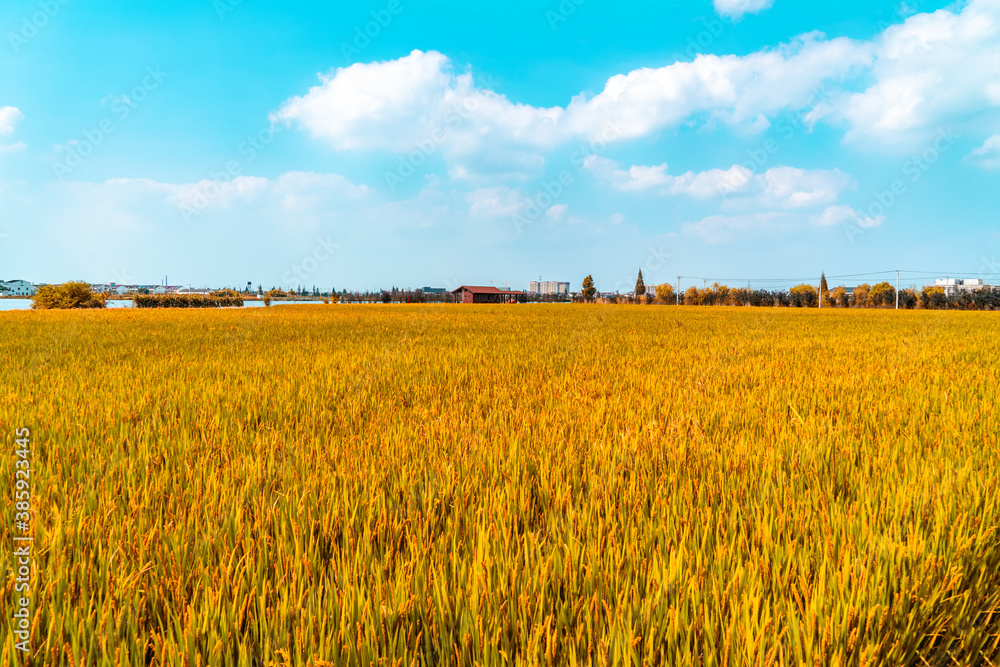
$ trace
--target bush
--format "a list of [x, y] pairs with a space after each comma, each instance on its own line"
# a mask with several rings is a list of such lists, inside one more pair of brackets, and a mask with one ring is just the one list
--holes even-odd
[[48, 285], [40, 287], [32, 299], [32, 309], [94, 309], [106, 307], [106, 295], [102, 293], [96, 293], [92, 291], [87, 283], [79, 282], [71, 282], [60, 285]]
[[138, 295], [135, 299], [135, 307], [140, 308], [205, 308], [238, 307], [243, 306], [243, 298], [232, 292], [232, 296], [221, 291], [206, 295], [200, 294], [173, 294], [151, 295]]

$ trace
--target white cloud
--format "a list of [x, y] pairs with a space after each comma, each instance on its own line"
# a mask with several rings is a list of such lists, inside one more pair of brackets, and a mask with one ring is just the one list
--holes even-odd
[[470, 215], [474, 216], [499, 217], [508, 217], [519, 213], [525, 205], [525, 196], [517, 189], [504, 186], [489, 188], [478, 188], [467, 196], [467, 200], [470, 204]]
[[811, 123], [823, 118], [848, 126], [847, 140], [893, 143], [913, 143], [932, 135], [938, 126], [982, 114], [994, 113], [1000, 102], [1000, 82], [997, 77], [1000, 66], [1000, 2], [996, 0], [973, 0], [966, 5], [913, 16], [901, 24], [889, 27], [874, 41], [875, 59], [871, 74], [873, 81], [863, 92], [831, 91], [828, 102], [819, 105], [806, 117]]
[[738, 20], [744, 16], [742, 15], [757, 13], [769, 8], [773, 5], [774, 0], [714, 0], [714, 6], [716, 11], [719, 15]]
[[813, 223], [821, 226], [854, 225], [861, 228], [871, 228], [880, 226], [885, 220], [885, 215], [880, 215], [873, 218], [865, 215], [851, 207], [846, 205], [835, 205], [826, 208], [823, 212], [812, 219]]
[[972, 150], [966, 158], [971, 161], [987, 169], [993, 169], [1000, 168], [1000, 135], [994, 135], [986, 140], [982, 146]]
[[24, 118], [23, 114], [18, 108], [9, 106], [0, 107], [0, 136], [9, 136], [13, 133], [14, 129], [18, 122]]
[[239, 176], [228, 182], [205, 180], [198, 182], [174, 184], [145, 179], [121, 178], [108, 180], [101, 184], [82, 183], [68, 183], [67, 187], [85, 191], [100, 192], [102, 196], [118, 198], [125, 202], [144, 201], [151, 195], [160, 198], [176, 210], [179, 222], [197, 224], [201, 215], [212, 209], [229, 209], [243, 205], [261, 206], [284, 215], [288, 225], [298, 225], [299, 216], [309, 224], [316, 222], [315, 213], [331, 202], [341, 205], [348, 205], [369, 200], [373, 191], [367, 186], [354, 184], [338, 174], [321, 174], [302, 172], [287, 172], [274, 179], [252, 176]]
[[743, 236], [750, 234], [773, 233], [784, 231], [794, 226], [786, 214], [771, 212], [763, 212], [751, 214], [734, 216], [722, 215], [715, 215], [704, 218], [697, 222], [684, 224], [683, 232], [700, 238], [704, 241], [711, 244], [732, 242]]
[[611, 216], [610, 221], [612, 225], [619, 225], [623, 223], [625, 219], [624, 215], [620, 213], [616, 213]]
[[[0, 137], [11, 136], [14, 132], [16, 126], [25, 116], [18, 108], [10, 106], [0, 107]], [[23, 150], [26, 146], [23, 141], [8, 145], [0, 143], [0, 153], [11, 153]]]
[[729, 198], [725, 205], [730, 208], [764, 207], [799, 208], [823, 205], [837, 201], [842, 191], [852, 184], [850, 177], [838, 170], [806, 170], [785, 166], [774, 167], [759, 175], [754, 175], [747, 167], [735, 165], [727, 169], [712, 169], [700, 172], [687, 172], [678, 176], [667, 174], [667, 164], [652, 166], [633, 166], [623, 171], [613, 160], [590, 155], [583, 164], [599, 178], [608, 182], [616, 189], [623, 192], [649, 190], [655, 190], [662, 195], [687, 195], [698, 199]]
[[830, 80], [841, 80], [871, 63], [870, 47], [845, 38], [826, 40], [820, 33], [810, 33], [783, 45], [744, 56], [699, 55], [693, 62], [679, 62], [660, 68], [645, 68], [609, 78], [600, 94], [578, 94], [567, 105], [545, 108], [515, 103], [493, 91], [476, 87], [471, 72], [456, 73], [450, 60], [440, 53], [415, 51], [397, 60], [354, 65], [320, 76], [320, 83], [303, 95], [289, 99], [271, 117], [274, 122], [297, 123], [337, 149], [380, 149], [441, 155], [452, 164], [463, 164], [473, 156], [484, 156], [501, 149], [513, 155], [505, 161], [538, 163], [537, 152], [574, 140], [602, 140], [608, 142], [646, 136], [700, 114], [734, 126], [767, 127], [766, 115], [809, 104], [813, 89]]
[[546, 215], [550, 218], [557, 221], [561, 219], [564, 216], [568, 209], [568, 205], [564, 204], [552, 205], [546, 212]]
[[849, 187], [852, 183], [849, 176], [838, 170], [806, 170], [785, 166], [780, 166], [767, 170], [763, 176], [764, 185], [762, 195], [764, 201], [783, 208], [801, 208], [827, 204], [837, 201], [842, 191]]
[[[949, 9], [914, 15], [868, 41], [826, 37], [817, 32], [800, 35], [789, 42], [744, 55], [699, 54], [691, 61], [637, 69], [610, 77], [596, 93], [582, 91], [560, 106], [540, 107], [518, 103], [477, 83], [470, 68], [459, 65], [440, 52], [416, 50], [396, 60], [356, 64], [320, 75], [318, 85], [280, 105], [271, 120], [298, 125], [339, 150], [380, 149], [443, 159], [454, 173], [471, 179], [484, 173], [495, 179], [523, 179], [540, 174], [543, 152], [571, 141], [603, 139], [606, 143], [650, 136], [681, 125], [730, 127], [742, 133], [764, 131], [780, 113], [803, 110], [808, 125], [821, 121], [846, 127], [848, 139], [892, 143], [915, 142], [932, 135], [936, 127], [995, 111], [1000, 102], [1000, 0], [972, 0]], [[770, 6], [769, 0], [715, 0], [718, 12], [735, 17]]]

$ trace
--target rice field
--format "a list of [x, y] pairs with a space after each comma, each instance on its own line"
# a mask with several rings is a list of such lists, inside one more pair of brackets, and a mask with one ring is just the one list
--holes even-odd
[[488, 306], [301, 306], [217, 311], [12, 312], [0, 314], [0, 419], [7, 447], [1, 463], [5, 479], [14, 479], [14, 430], [25, 425], [34, 432], [32, 658], [26, 662], [13, 646], [12, 508], [0, 528], [2, 665], [746, 665], [1000, 665], [1000, 472], [998, 468], [1000, 327], [994, 313], [554, 305]]

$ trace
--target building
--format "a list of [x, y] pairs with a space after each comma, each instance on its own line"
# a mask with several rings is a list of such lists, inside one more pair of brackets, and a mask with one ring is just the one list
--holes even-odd
[[459, 303], [468, 304], [522, 303], [526, 301], [526, 292], [504, 290], [491, 286], [472, 286], [464, 285], [450, 292], [459, 297]]
[[447, 292], [446, 288], [440, 288], [424, 287], [420, 290], [425, 294], [443, 294]]
[[569, 282], [551, 281], [530, 281], [528, 293], [543, 295], [558, 295], [569, 296]]
[[943, 288], [944, 292], [947, 296], [954, 296], [961, 292], [974, 291], [981, 289], [985, 286], [982, 279], [972, 279], [946, 278], [944, 279], [936, 279], [935, 286]]
[[12, 280], [8, 281], [0, 282], [0, 287], [3, 291], [3, 296], [17, 296], [28, 297], [32, 296], [37, 292], [36, 287], [27, 281], [21, 280]]

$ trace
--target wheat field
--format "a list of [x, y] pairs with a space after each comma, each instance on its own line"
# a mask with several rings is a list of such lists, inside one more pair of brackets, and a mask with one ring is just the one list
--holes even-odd
[[[4, 475], [12, 480], [14, 429], [33, 429], [35, 558], [31, 664], [114, 665], [746, 665], [1000, 665], [999, 329], [993, 313], [553, 305], [485, 306], [340, 306], [211, 311], [16, 312], [0, 314], [0, 422], [5, 434]], [[1, 609], [13, 608], [11, 509], [0, 529]], [[21, 664], [6, 610], [0, 665]]]

